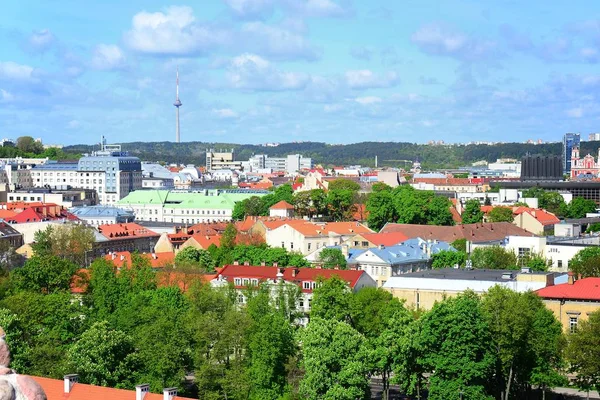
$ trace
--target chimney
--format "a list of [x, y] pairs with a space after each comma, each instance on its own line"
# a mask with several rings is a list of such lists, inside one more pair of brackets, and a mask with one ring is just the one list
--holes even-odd
[[382, 244], [381, 244], [377, 247], [381, 250], [385, 249], [385, 246]]
[[121, 255], [120, 258], [121, 261], [125, 260], [125, 256], [123, 255]]
[[250, 265], [249, 261], [244, 261], [243, 265], [245, 266], [249, 266]]
[[278, 267], [278, 263], [276, 262], [274, 262], [273, 265], [273, 267]]
[[296, 277], [299, 272], [299, 268], [295, 267], [292, 270], [292, 277]]
[[174, 400], [177, 395], [177, 388], [167, 388], [163, 389], [163, 400]]
[[155, 260], [157, 260], [158, 257], [157, 257], [156, 253], [152, 253], [152, 258]]
[[234, 260], [233, 265], [239, 265], [239, 261], [235, 261]]
[[568, 283], [569, 285], [573, 285], [575, 281], [575, 274], [573, 272], [569, 272], [568, 275]]
[[266, 262], [265, 261], [261, 261], [261, 266], [266, 266]]
[[74, 384], [78, 382], [78, 376], [79, 375], [75, 374], [64, 375], [64, 392], [65, 394], [70, 393], [74, 385]]
[[139, 384], [141, 385], [136, 385], [135, 389], [136, 391], [136, 400], [143, 400], [146, 395], [149, 391], [150, 387], [149, 384]]
[[349, 246], [346, 244], [342, 244], [341, 247], [341, 251], [344, 257], [347, 259], [349, 255]]

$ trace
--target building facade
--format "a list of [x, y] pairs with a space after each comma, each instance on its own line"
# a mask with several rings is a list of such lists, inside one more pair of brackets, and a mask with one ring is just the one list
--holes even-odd
[[570, 177], [573, 179], [590, 178], [597, 178], [600, 174], [600, 148], [598, 154], [598, 163], [592, 155], [588, 154], [582, 158], [580, 158], [580, 151], [578, 146], [574, 146], [572, 150], [571, 157], [571, 166]]
[[233, 170], [241, 170], [241, 161], [235, 161], [235, 153], [233, 149], [229, 151], [223, 150], [216, 151], [213, 149], [206, 149], [206, 171], [210, 171], [226, 169]]
[[580, 147], [580, 133], [566, 133], [563, 138], [562, 158], [563, 166], [563, 170], [565, 174], [570, 174], [571, 170], [571, 156], [573, 147]]

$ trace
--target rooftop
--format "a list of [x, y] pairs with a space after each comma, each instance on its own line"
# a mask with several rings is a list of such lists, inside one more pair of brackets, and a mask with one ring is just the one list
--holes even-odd
[[134, 216], [132, 212], [121, 208], [109, 206], [101, 205], [94, 205], [96, 206], [76, 207], [70, 209], [70, 212], [75, 215], [82, 218], [107, 217], [129, 216], [132, 217]]
[[98, 231], [105, 237], [110, 240], [118, 240], [124, 237], [157, 237], [160, 235], [155, 232], [141, 226], [135, 223], [120, 223], [118, 224], [106, 224], [98, 226]]
[[582, 300], [589, 300], [600, 301], [600, 278], [592, 277], [576, 280], [573, 284], [565, 283], [547, 287], [537, 291], [537, 294], [541, 297], [548, 299]]
[[501, 240], [508, 236], [534, 236], [532, 233], [520, 228], [509, 222], [500, 222], [496, 223], [485, 223], [467, 224], [452, 226], [440, 226], [428, 225], [388, 223], [379, 231], [383, 233], [392, 232], [400, 232], [411, 238], [420, 237], [423, 239], [435, 239], [451, 243], [458, 239], [464, 239], [474, 242]]
[[279, 209], [283, 209], [287, 210], [290, 209], [294, 210], [294, 206], [284, 200], [282, 200], [270, 207], [270, 209], [275, 210]]

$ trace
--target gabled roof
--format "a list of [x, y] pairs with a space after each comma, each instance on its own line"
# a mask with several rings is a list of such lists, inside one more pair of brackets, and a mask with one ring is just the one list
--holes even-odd
[[204, 249], [207, 249], [213, 244], [218, 247], [220, 245], [220, 241], [221, 235], [209, 235], [195, 234], [189, 239], [187, 240], [193, 240]]
[[366, 253], [372, 254], [388, 264], [392, 265], [417, 261], [428, 260], [432, 255], [444, 250], [455, 251], [447, 242], [427, 242], [419, 238], [406, 240], [402, 243], [393, 246], [369, 248], [366, 252], [358, 257], [363, 261], [370, 256]]
[[525, 213], [530, 215], [543, 225], [553, 225], [559, 223], [560, 219], [554, 214], [542, 209], [538, 209], [523, 207], [518, 207], [515, 209], [513, 209], [513, 214], [518, 215]]
[[[173, 264], [175, 258], [175, 254], [171, 252], [161, 252], [157, 253], [151, 253], [153, 254], [143, 253], [139, 255], [148, 260], [152, 268], [164, 268], [165, 266]], [[124, 251], [122, 252], [114, 252], [105, 256], [105, 259], [112, 262], [119, 269], [126, 265], [131, 268], [132, 262], [132, 254], [128, 251]]]
[[583, 300], [587, 300], [600, 301], [600, 278], [593, 277], [576, 280], [573, 284], [565, 283], [546, 287], [535, 292], [541, 297], [547, 299]]
[[428, 225], [387, 223], [380, 232], [400, 232], [411, 238], [421, 237], [423, 239], [435, 239], [451, 243], [458, 239], [465, 239], [472, 242], [477, 242], [501, 240], [508, 236], [534, 236], [533, 234], [508, 222], [499, 222], [497, 223], [487, 223], [465, 224], [453, 226], [442, 226]]
[[374, 232], [364, 225], [357, 222], [341, 222], [319, 223], [310, 222], [308, 221], [298, 220], [296, 221], [289, 221], [284, 224], [297, 231], [306, 237], [320, 237], [329, 236], [329, 234], [346, 235], [368, 233]]
[[[135, 390], [127, 390], [104, 387], [79, 383], [75, 383], [71, 389], [70, 393], [64, 393], [64, 381], [60, 380], [33, 376], [29, 376], [41, 386], [46, 394], [48, 400], [104, 400], [108, 399], [113, 400], [135, 400], [136, 396]], [[148, 393], [147, 392], [143, 400], [163, 400], [163, 394]], [[185, 400], [190, 398], [176, 396], [173, 400]]]
[[154, 237], [159, 237], [159, 234], [144, 227], [138, 224], [134, 223], [121, 223], [117, 224], [106, 224], [98, 226], [98, 231], [105, 237], [110, 240], [119, 240], [125, 238]]
[[280, 201], [269, 208], [270, 209], [275, 210], [279, 210], [283, 209], [285, 210], [294, 209], [294, 206], [284, 200], [282, 200]]
[[389, 232], [387, 233], [365, 233], [361, 235], [364, 239], [377, 246], [383, 245], [384, 246], [392, 246], [408, 240], [409, 238], [401, 232]]

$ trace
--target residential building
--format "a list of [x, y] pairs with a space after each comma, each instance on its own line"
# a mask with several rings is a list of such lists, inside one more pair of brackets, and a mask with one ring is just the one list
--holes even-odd
[[390, 277], [384, 285], [384, 289], [389, 291], [395, 297], [406, 302], [404, 306], [427, 310], [432, 308], [435, 303], [442, 301], [446, 298], [455, 296], [467, 290], [471, 290], [479, 294], [487, 292], [496, 285], [505, 287], [517, 292], [535, 291], [561, 282], [566, 281], [566, 274], [557, 274], [549, 272], [532, 272], [526, 269], [521, 271], [507, 270], [465, 269], [446, 268], [442, 269], [427, 270]]
[[[138, 255], [147, 261], [153, 270], [161, 270], [166, 267], [170, 267], [174, 265], [175, 255], [173, 252], [155, 252], [151, 253], [142, 253]], [[121, 270], [124, 266], [131, 267], [132, 263], [132, 253], [128, 251], [123, 251], [121, 252], [113, 252], [104, 256], [105, 260], [110, 261], [114, 264], [117, 270]]]
[[164, 222], [190, 225], [207, 222], [222, 221], [231, 221], [233, 210], [236, 202], [244, 200], [253, 196], [261, 196], [267, 193], [266, 191], [234, 190], [206, 190], [198, 191], [140, 190], [133, 192], [118, 202], [117, 206], [133, 211], [138, 221], [145, 221]]
[[217, 277], [210, 282], [213, 287], [225, 287], [232, 284], [238, 292], [238, 300], [239, 304], [245, 304], [247, 300], [244, 290], [250, 287], [256, 287], [267, 284], [273, 297], [276, 298], [280, 292], [279, 288], [284, 287], [284, 292], [291, 295], [296, 291], [300, 291], [296, 304], [296, 310], [306, 315], [300, 319], [299, 323], [305, 325], [308, 321], [307, 315], [310, 314], [313, 291], [318, 285], [320, 279], [326, 279], [336, 276], [345, 281], [350, 289], [354, 292], [366, 287], [375, 287], [376, 285], [372, 278], [364, 271], [308, 268], [284, 268], [276, 266], [227, 265], [217, 271]]
[[409, 238], [401, 232], [389, 232], [385, 233], [367, 233], [357, 234], [351, 237], [342, 243], [352, 248], [360, 248], [364, 249], [382, 246], [393, 246], [408, 240]]
[[24, 241], [23, 234], [10, 225], [3, 221], [0, 221], [0, 243], [6, 244], [14, 249], [17, 249], [24, 245]]
[[223, 150], [216, 151], [213, 149], [206, 149], [206, 171], [211, 171], [227, 169], [230, 170], [241, 170], [241, 161], [235, 161], [235, 154], [233, 148], [229, 151]]
[[98, 257], [102, 257], [110, 253], [126, 251], [144, 253], [152, 253], [157, 242], [161, 235], [135, 223], [120, 223], [118, 224], [108, 224], [98, 226], [98, 231], [93, 251], [93, 258]]
[[563, 138], [562, 159], [563, 165], [563, 169], [564, 173], [570, 175], [571, 171], [571, 158], [573, 147], [580, 147], [580, 133], [566, 133]]
[[269, 217], [288, 218], [294, 218], [294, 206], [283, 200], [280, 201], [269, 208]]
[[576, 280], [573, 273], [569, 273], [568, 282], [545, 287], [535, 291], [542, 299], [547, 308], [550, 309], [561, 323], [565, 332], [573, 332], [581, 321], [587, 320], [590, 313], [600, 310], [600, 278], [593, 277], [580, 279]]
[[590, 133], [588, 136], [588, 141], [600, 141], [600, 133]]
[[75, 374], [65, 376], [63, 380], [34, 376], [28, 376], [40, 385], [44, 391], [48, 400], [103, 400], [107, 399], [118, 400], [191, 400], [191, 398], [182, 397], [177, 395], [177, 388], [165, 388], [161, 394], [150, 393], [150, 388], [148, 384], [139, 385], [133, 390], [118, 389], [100, 386], [78, 383], [78, 376]]
[[50, 225], [56, 224], [75, 223], [79, 221], [77, 217], [67, 211], [62, 207], [56, 204], [32, 203], [18, 203], [6, 203], [0, 204], [0, 216], [4, 221], [8, 223], [16, 230], [22, 234], [24, 243], [32, 243], [34, 240], [34, 236], [37, 231], [44, 230]]
[[513, 222], [516, 226], [534, 234], [550, 234], [553, 232], [554, 226], [560, 222], [559, 218], [555, 215], [542, 209], [537, 209], [525, 207], [516, 207], [512, 209], [515, 217]]
[[116, 207], [110, 206], [96, 205], [98, 206], [80, 207], [71, 208], [70, 212], [78, 218], [91, 226], [97, 226], [109, 224], [128, 223], [134, 221], [135, 217], [133, 212]]
[[267, 230], [265, 234], [265, 240], [268, 245], [272, 247], [282, 247], [289, 251], [298, 252], [306, 255], [321, 247], [332, 246], [338, 245], [359, 233], [371, 233], [372, 231], [365, 226], [357, 222], [333, 222], [329, 223], [321, 222], [312, 222], [301, 220], [293, 220], [273, 229]]
[[421, 190], [447, 191], [461, 193], [478, 193], [487, 192], [490, 188], [488, 179], [482, 178], [460, 178], [446, 177], [442, 178], [414, 177], [410, 183], [410, 185], [416, 189]]

